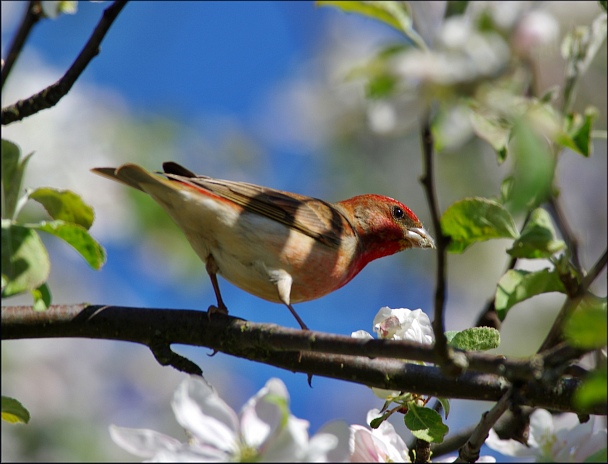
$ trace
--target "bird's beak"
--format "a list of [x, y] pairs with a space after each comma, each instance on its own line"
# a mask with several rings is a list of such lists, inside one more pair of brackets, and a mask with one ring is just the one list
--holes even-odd
[[409, 242], [413, 248], [435, 248], [434, 240], [430, 235], [425, 229], [421, 227], [421, 228], [409, 228], [406, 234], [406, 238]]

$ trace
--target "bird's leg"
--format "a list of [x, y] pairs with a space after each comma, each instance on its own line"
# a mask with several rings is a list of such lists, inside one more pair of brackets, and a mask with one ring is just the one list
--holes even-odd
[[279, 300], [285, 304], [296, 319], [303, 331], [304, 330], [309, 330], [306, 325], [296, 312], [290, 303], [290, 299], [291, 287], [293, 280], [290, 274], [282, 270], [276, 273], [276, 283], [279, 299]]
[[291, 304], [286, 304], [286, 305], [292, 314], [296, 319], [303, 331], [304, 330], [310, 330], [299, 316]]
[[215, 260], [211, 254], [207, 257], [206, 264], [206, 270], [210, 278], [214, 291], [217, 301], [217, 306], [211, 305], [208, 309], [209, 314], [217, 313], [228, 314], [228, 310], [221, 296], [219, 285], [217, 278], [217, 273], [219, 269]]

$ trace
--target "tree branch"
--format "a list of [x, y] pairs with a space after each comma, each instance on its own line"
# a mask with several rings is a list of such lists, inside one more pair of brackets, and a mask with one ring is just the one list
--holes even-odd
[[68, 92], [92, 59], [99, 53], [99, 46], [113, 22], [127, 2], [126, 0], [118, 0], [105, 10], [103, 15], [88, 41], [74, 62], [62, 78], [53, 84], [34, 95], [2, 109], [1, 118], [1, 124], [6, 125], [26, 118], [42, 110], [50, 108], [57, 104]]
[[25, 15], [13, 40], [9, 48], [6, 60], [3, 64], [1, 74], [1, 82], [0, 87], [2, 89], [29, 35], [35, 24], [39, 21], [42, 16], [41, 1], [31, 0], [28, 4]]
[[[431, 347], [411, 343], [386, 340], [365, 340], [342, 336], [283, 328], [273, 324], [258, 324], [215, 313], [211, 318], [206, 312], [189, 310], [171, 310], [85, 305], [55, 306], [44, 312], [34, 312], [28, 306], [2, 307], [2, 339], [74, 337], [130, 341], [151, 347], [157, 357], [169, 364], [179, 368], [166, 347], [173, 343], [207, 347], [224, 353], [293, 371], [339, 379], [375, 387], [435, 396], [479, 400], [498, 401], [510, 384], [499, 375], [476, 372], [466, 372], [456, 377], [444, 375], [439, 368], [414, 364], [386, 358], [385, 350], [395, 357], [410, 359], [415, 354], [430, 360], [440, 359]], [[527, 405], [557, 410], [572, 411], [571, 398], [580, 381], [576, 379], [560, 379], [547, 387], [534, 380], [527, 381], [524, 397]], [[500, 371], [522, 372], [526, 369], [531, 370], [534, 361], [507, 361], [505, 357], [466, 353], [471, 366], [480, 365]], [[605, 405], [598, 405], [596, 414], [605, 414]], [[191, 365], [182, 370], [190, 372]]]
[[460, 448], [458, 457], [454, 462], [462, 463], [467, 462], [474, 462], [478, 460], [480, 450], [485, 441], [488, 436], [490, 430], [502, 415], [506, 412], [509, 407], [513, 389], [511, 387], [492, 408], [491, 410], [484, 413], [481, 420], [474, 430], [467, 442]]

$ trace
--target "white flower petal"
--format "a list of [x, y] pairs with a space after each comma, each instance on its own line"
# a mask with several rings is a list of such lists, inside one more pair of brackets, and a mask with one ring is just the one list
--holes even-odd
[[409, 462], [408, 448], [402, 438], [396, 432], [392, 424], [385, 420], [378, 428], [372, 430], [372, 434], [386, 444], [387, 451], [389, 459], [393, 462]]
[[533, 412], [530, 418], [530, 432], [527, 447], [513, 440], [500, 440], [492, 429], [486, 442], [489, 447], [506, 455], [519, 457], [524, 456], [536, 456], [538, 461], [573, 462], [581, 462], [606, 446], [606, 427], [604, 422], [597, 422], [598, 418], [594, 416], [586, 424], [580, 424], [576, 415], [572, 413], [566, 413], [554, 416], [545, 410], [540, 409]]
[[288, 404], [289, 398], [287, 390], [283, 382], [279, 379], [275, 378], [271, 378], [259, 392], [247, 401], [243, 407], [240, 414], [241, 426], [240, 425], [241, 436], [244, 442], [249, 446], [258, 449], [274, 434], [278, 433], [280, 426], [285, 423], [285, 419], [289, 414]]
[[363, 330], [359, 330], [355, 332], [353, 332], [351, 333], [351, 337], [355, 338], [366, 339], [373, 339], [373, 336], [367, 332]]
[[389, 317], [393, 314], [393, 310], [387, 306], [381, 308], [375, 316], [373, 320], [373, 326], [374, 326], [380, 323], [384, 320]]
[[386, 462], [386, 451], [381, 449], [383, 444], [377, 444], [372, 435], [371, 431], [362, 426], [356, 425], [351, 425], [351, 438], [350, 442], [351, 452], [350, 462]]
[[532, 447], [528, 447], [512, 439], [506, 440], [501, 440], [493, 429], [491, 429], [485, 443], [488, 446], [492, 449], [504, 455], [521, 457], [528, 456], [538, 456], [539, 452], [538, 448]]
[[164, 450], [173, 450], [178, 449], [181, 445], [180, 441], [174, 438], [152, 430], [127, 428], [111, 425], [109, 429], [112, 440], [118, 445], [130, 453], [141, 457], [150, 458]]
[[325, 425], [310, 439], [307, 453], [304, 459], [307, 462], [343, 462], [347, 461], [350, 455], [349, 438], [350, 440], [350, 429], [347, 423], [343, 421], [334, 421]]
[[234, 453], [237, 448], [237, 441], [238, 419], [235, 412], [218, 396], [214, 389], [199, 376], [190, 376], [182, 382], [176, 391], [172, 404], [173, 409], [179, 424], [192, 434], [199, 444], [212, 446], [224, 452]]
[[158, 453], [150, 460], [147, 462], [224, 462], [230, 459], [230, 455], [215, 448], [209, 447], [208, 446], [202, 447], [194, 445], [183, 444], [180, 449], [174, 450], [163, 450]]
[[260, 450], [260, 458], [265, 461], [276, 462], [287, 462], [289, 461], [296, 462], [304, 460], [308, 449], [308, 432], [309, 422], [305, 420], [297, 418], [290, 415], [285, 426], [278, 428], [274, 434], [269, 437]]

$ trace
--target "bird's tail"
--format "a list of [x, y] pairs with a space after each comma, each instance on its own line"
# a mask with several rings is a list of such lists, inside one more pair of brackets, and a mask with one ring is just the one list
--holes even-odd
[[128, 163], [116, 168], [94, 168], [90, 170], [97, 174], [115, 181], [122, 183], [131, 187], [147, 193], [147, 189], [143, 186], [147, 184], [157, 185], [162, 184], [172, 189], [174, 188], [171, 181], [161, 176], [155, 174], [138, 165], [132, 163]]

